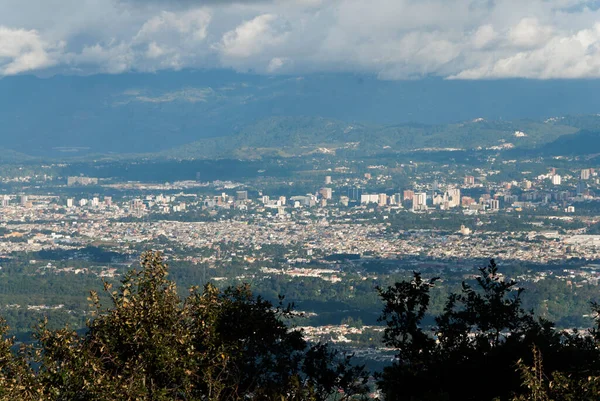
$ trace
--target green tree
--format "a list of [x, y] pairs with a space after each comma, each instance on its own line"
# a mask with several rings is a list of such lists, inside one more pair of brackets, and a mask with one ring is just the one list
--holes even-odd
[[517, 361], [531, 362], [531, 348], [536, 345], [548, 360], [545, 368], [549, 373], [560, 369], [571, 374], [573, 378], [582, 378], [587, 370], [598, 365], [598, 351], [591, 336], [557, 332], [551, 322], [535, 318], [532, 312], [525, 311], [522, 307], [521, 291], [515, 281], [506, 279], [499, 273], [495, 262], [491, 260], [489, 265], [480, 269], [475, 288], [463, 282], [461, 292], [449, 294], [444, 310], [428, 328], [423, 323], [429, 303], [429, 292], [435, 281], [424, 281], [417, 272], [412, 282], [402, 282], [379, 292], [385, 304], [381, 319], [388, 323], [383, 340], [386, 344], [398, 350], [397, 361], [382, 372], [379, 378], [379, 385], [388, 400], [477, 400], [510, 399], [524, 390], [522, 378], [515, 369]]
[[[49, 330], [45, 322], [38, 327], [36, 348], [32, 359], [38, 367], [36, 374], [29, 374], [39, 395], [38, 399], [51, 400], [239, 400], [243, 399], [266, 400], [313, 400], [346, 399], [362, 396], [367, 390], [367, 376], [363, 367], [351, 365], [349, 356], [340, 355], [323, 344], [309, 344], [302, 338], [302, 333], [287, 326], [285, 321], [293, 315], [293, 305], [284, 306], [282, 297], [278, 305], [253, 295], [248, 286], [228, 288], [222, 291], [209, 284], [201, 292], [195, 287], [183, 301], [178, 295], [175, 284], [167, 279], [168, 269], [159, 253], [148, 252], [143, 255], [140, 271], [131, 271], [123, 279], [119, 288], [114, 291], [109, 283], [104, 286], [112, 301], [111, 308], [103, 309], [97, 293], [92, 292], [90, 298], [95, 310], [95, 317], [88, 322], [88, 330], [81, 335], [71, 329]], [[21, 358], [7, 366], [7, 380], [14, 376], [13, 369], [28, 369], [28, 364], [20, 365]]]

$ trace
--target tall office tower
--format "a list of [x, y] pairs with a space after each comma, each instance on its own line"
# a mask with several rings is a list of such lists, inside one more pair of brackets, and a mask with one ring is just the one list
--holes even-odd
[[28, 196], [26, 195], [22, 195], [20, 198], [20, 202], [21, 206], [26, 206], [28, 202]]
[[332, 199], [332, 189], [330, 188], [321, 188], [319, 192], [321, 196], [325, 199]]
[[99, 198], [97, 197], [93, 197], [91, 204], [94, 207], [98, 207], [99, 205]]
[[287, 203], [287, 198], [284, 196], [280, 196], [279, 199], [279, 203], [281, 206], [285, 206]]
[[378, 205], [382, 207], [387, 205], [388, 201], [388, 198], [386, 194], [384, 193], [382, 193], [378, 195]]
[[415, 193], [413, 190], [404, 190], [403, 193], [403, 200], [413, 200]]
[[354, 187], [350, 189], [348, 189], [348, 198], [352, 201], [357, 201], [361, 200], [362, 193], [362, 189]]
[[414, 196], [412, 200], [413, 206], [413, 210], [423, 210], [427, 209], [427, 195], [424, 191], [420, 193], [414, 193]]
[[580, 175], [581, 180], [589, 180], [591, 174], [590, 169], [582, 169]]
[[241, 191], [236, 191], [236, 199], [241, 201], [249, 199], [248, 198], [248, 192], [245, 190], [239, 190]]
[[74, 205], [74, 199], [72, 198], [68, 198], [67, 201], [67, 206], [68, 208], [72, 208]]
[[461, 202], [460, 200], [461, 196], [460, 193], [460, 189], [456, 188], [450, 188], [452, 189], [448, 189], [447, 194], [448, 197], [449, 207], [456, 207], [460, 206]]
[[561, 185], [561, 176], [559, 175], [553, 175], [551, 179], [553, 185]]
[[270, 197], [267, 195], [263, 195], [262, 198], [262, 203], [264, 204], [268, 204], [270, 200]]
[[8, 207], [10, 204], [10, 199], [9, 195], [4, 195], [4, 197], [2, 199], [2, 206], [4, 207]]
[[465, 176], [464, 181], [464, 185], [471, 186], [475, 184], [475, 180], [474, 176]]
[[495, 199], [490, 199], [489, 203], [490, 207], [490, 209], [495, 210], [499, 210], [500, 206], [499, 207], [500, 203], [499, 200]]
[[324, 183], [326, 184], [324, 185], [328, 185], [331, 184], [332, 180], [331, 176], [326, 176], [325, 179]]

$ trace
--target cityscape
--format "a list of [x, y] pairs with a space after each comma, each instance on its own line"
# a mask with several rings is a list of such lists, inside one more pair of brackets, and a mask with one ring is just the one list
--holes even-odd
[[600, 401], [600, 1], [590, 0], [109, 0], [0, 0], [0, 401]]

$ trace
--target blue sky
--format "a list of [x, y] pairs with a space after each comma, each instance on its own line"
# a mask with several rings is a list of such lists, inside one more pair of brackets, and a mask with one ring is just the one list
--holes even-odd
[[437, 76], [452, 79], [530, 78], [537, 79], [564, 78], [598, 78], [600, 74], [600, 11], [597, 1], [567, 0], [250, 0], [243, 1], [144, 0], [0, 0], [0, 76], [34, 73], [38, 75], [146, 72], [195, 68], [228, 68], [265, 74], [299, 74], [342, 71], [374, 74], [382, 79], [412, 79], [427, 76]]

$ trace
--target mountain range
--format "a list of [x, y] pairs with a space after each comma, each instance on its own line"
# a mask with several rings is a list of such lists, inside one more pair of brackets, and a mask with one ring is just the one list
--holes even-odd
[[268, 76], [238, 73], [226, 70], [186, 71], [149, 74], [136, 73], [116, 75], [34, 77], [20, 76], [0, 78], [1, 161], [22, 160], [32, 156], [48, 158], [63, 158], [99, 155], [147, 154], [183, 158], [250, 157], [272, 154], [284, 156], [356, 146], [370, 153], [383, 149], [400, 151], [418, 148], [445, 147], [471, 148], [497, 146], [510, 142], [517, 147], [530, 148], [545, 145], [563, 135], [600, 128], [600, 119], [595, 114], [600, 108], [600, 80], [545, 81], [523, 80], [485, 81], [460, 81], [431, 78], [414, 81], [383, 81], [371, 76], [352, 74], [316, 74], [304, 76]]

